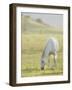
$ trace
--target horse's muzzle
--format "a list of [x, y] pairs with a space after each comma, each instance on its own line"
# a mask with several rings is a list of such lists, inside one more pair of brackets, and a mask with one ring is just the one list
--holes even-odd
[[41, 67], [41, 70], [44, 70], [44, 67]]

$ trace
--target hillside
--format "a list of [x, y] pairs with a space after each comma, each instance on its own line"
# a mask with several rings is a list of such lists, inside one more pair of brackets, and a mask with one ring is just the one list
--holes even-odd
[[39, 20], [34, 20], [29, 16], [24, 16], [24, 14], [21, 18], [21, 24], [22, 22], [21, 26], [22, 34], [23, 32], [26, 33], [62, 33], [62, 30], [58, 30], [58, 29], [52, 26], [46, 24], [40, 20], [38, 19]]

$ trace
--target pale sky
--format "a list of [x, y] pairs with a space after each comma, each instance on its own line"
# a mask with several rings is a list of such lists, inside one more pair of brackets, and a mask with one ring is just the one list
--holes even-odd
[[43, 13], [21, 13], [26, 16], [26, 15], [32, 17], [32, 19], [38, 19], [39, 18], [45, 23], [58, 28], [63, 28], [63, 15], [61, 14], [53, 14], [47, 13], [49, 14], [45, 13], [47, 14]]

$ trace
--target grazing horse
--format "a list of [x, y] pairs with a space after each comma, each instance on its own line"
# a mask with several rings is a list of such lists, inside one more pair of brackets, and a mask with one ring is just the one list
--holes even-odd
[[52, 66], [52, 68], [56, 66], [57, 62], [57, 56], [58, 46], [58, 42], [55, 38], [52, 38], [48, 39], [48, 40], [43, 51], [41, 58], [41, 70], [44, 70], [45, 65], [47, 56], [48, 58], [48, 64], [50, 67], [50, 61], [49, 56], [52, 55], [54, 56], [54, 62]]

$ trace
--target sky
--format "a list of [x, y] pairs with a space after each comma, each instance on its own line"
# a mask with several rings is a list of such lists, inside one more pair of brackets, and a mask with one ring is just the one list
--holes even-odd
[[26, 16], [26, 15], [32, 17], [33, 20], [34, 18], [34, 20], [39, 18], [45, 23], [50, 25], [54, 27], [63, 29], [63, 15], [61, 14], [53, 14], [47, 13], [49, 14], [45, 13], [47, 14], [43, 13], [23, 13], [25, 12], [21, 13]]

